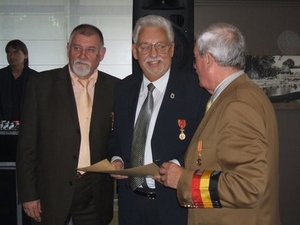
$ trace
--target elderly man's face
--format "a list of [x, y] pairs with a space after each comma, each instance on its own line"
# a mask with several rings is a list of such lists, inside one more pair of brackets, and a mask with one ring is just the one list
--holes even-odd
[[93, 35], [87, 36], [80, 34], [75, 34], [72, 40], [68, 45], [68, 54], [70, 66], [73, 72], [79, 77], [88, 77], [93, 74], [93, 73], [97, 68], [100, 62], [104, 57], [106, 50], [105, 48], [101, 46], [100, 38], [97, 34]]
[[174, 43], [170, 43], [168, 39], [166, 31], [160, 27], [145, 27], [140, 30], [137, 44], [133, 44], [132, 49], [134, 58], [138, 60], [140, 66], [145, 76], [151, 81], [157, 80], [164, 75], [171, 65], [172, 59], [174, 52]]

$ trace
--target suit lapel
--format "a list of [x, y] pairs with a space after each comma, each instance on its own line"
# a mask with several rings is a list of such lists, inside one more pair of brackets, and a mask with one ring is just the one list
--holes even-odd
[[66, 107], [70, 117], [74, 122], [76, 124], [79, 126], [78, 118], [77, 114], [77, 110], [75, 98], [71, 80], [68, 68], [68, 66], [65, 66], [61, 71], [60, 73], [56, 75], [57, 74], [54, 75], [57, 82], [57, 84], [56, 85], [60, 94], [60, 96]]
[[[176, 72], [172, 72], [172, 69], [171, 69], [169, 78], [166, 89], [158, 116], [157, 117], [156, 123], [162, 124], [167, 122], [166, 118], [170, 117], [169, 116], [169, 113], [175, 111], [178, 106], [179, 102], [177, 101], [176, 100], [176, 95], [177, 95], [179, 90], [181, 90], [178, 87], [178, 77], [176, 74]], [[155, 131], [154, 134], [156, 133]]]
[[[125, 99], [129, 100], [128, 101], [126, 104], [127, 107], [129, 111], [130, 118], [129, 118], [127, 126], [132, 129], [134, 128], [134, 122], [136, 115], [136, 109], [139, 97], [140, 90], [142, 82], [142, 76], [139, 76], [137, 80], [136, 78], [136, 81], [132, 83], [130, 89], [129, 87], [128, 93], [129, 97]], [[132, 133], [131, 131], [130, 133]]]
[[[103, 75], [102, 77], [99, 71], [97, 81], [95, 84], [94, 96], [92, 110], [92, 114], [91, 121], [95, 122], [94, 121], [98, 118], [101, 117], [102, 110], [100, 109], [103, 108], [105, 105], [106, 107], [106, 102], [108, 98], [104, 98], [105, 94], [107, 90], [106, 80]], [[91, 124], [91, 128], [92, 130], [92, 125], [94, 124]]]

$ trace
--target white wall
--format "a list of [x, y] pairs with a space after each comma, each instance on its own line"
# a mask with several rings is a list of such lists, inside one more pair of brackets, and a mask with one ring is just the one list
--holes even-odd
[[132, 0], [32, 0], [0, 0], [0, 69], [8, 65], [6, 58], [5, 47], [8, 41], [15, 39], [20, 39], [27, 45], [29, 52], [29, 66], [37, 71], [41, 71], [64, 66], [68, 61], [66, 53], [66, 46], [68, 39], [70, 33], [74, 27], [82, 23], [88, 23], [96, 26], [103, 32], [105, 44], [107, 50], [105, 58], [100, 64], [99, 69], [120, 78], [123, 78], [132, 73], [131, 60], [132, 12]]

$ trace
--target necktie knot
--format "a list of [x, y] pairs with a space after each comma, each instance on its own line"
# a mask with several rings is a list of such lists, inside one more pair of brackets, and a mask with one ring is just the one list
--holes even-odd
[[89, 83], [89, 80], [87, 79], [79, 79], [78, 81], [84, 88], [88, 88], [87, 87]]
[[154, 83], [150, 83], [146, 86], [148, 87], [148, 91], [152, 93], [155, 88], [156, 87], [152, 84]]

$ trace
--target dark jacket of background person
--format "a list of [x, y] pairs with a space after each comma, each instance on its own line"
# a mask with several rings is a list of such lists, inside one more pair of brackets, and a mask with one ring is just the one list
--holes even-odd
[[15, 80], [12, 75], [11, 66], [4, 67], [0, 71], [0, 120], [6, 120], [11, 121], [20, 120], [21, 116], [22, 106], [23, 108], [24, 94], [25, 88], [29, 75], [37, 73], [36, 71], [26, 66], [23, 71], [21, 76]]

